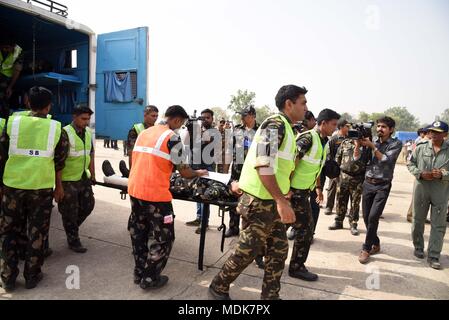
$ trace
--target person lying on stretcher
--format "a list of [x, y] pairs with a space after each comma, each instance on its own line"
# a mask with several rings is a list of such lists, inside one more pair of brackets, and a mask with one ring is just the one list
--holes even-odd
[[[241, 195], [241, 191], [238, 190], [238, 184], [233, 183], [227, 185], [218, 181], [203, 178], [185, 179], [178, 173], [174, 173], [169, 181], [171, 185], [170, 190], [174, 197], [178, 199], [185, 199], [201, 201], [208, 201], [212, 202], [219, 201], [231, 203], [236, 203]], [[129, 170], [126, 167], [126, 163], [120, 163], [120, 169], [122, 176], [117, 175], [110, 162], [106, 160], [102, 166], [103, 172], [105, 176], [104, 182], [108, 184], [127, 187], [128, 183]]]

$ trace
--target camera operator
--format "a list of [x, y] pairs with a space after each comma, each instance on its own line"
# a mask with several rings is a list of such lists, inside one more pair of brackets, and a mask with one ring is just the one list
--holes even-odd
[[[339, 147], [343, 141], [347, 138], [349, 130], [350, 125], [348, 121], [344, 119], [340, 119], [337, 126], [338, 130], [337, 134], [332, 137], [329, 142], [329, 146], [330, 150], [329, 155], [329, 160], [334, 160]], [[332, 215], [334, 207], [339, 178], [331, 179], [327, 190], [328, 194], [327, 193], [327, 198], [325, 211], [325, 215]]]
[[[335, 223], [328, 230], [339, 230], [343, 229], [343, 223], [347, 213], [349, 198], [351, 198], [351, 207], [349, 215], [349, 221], [351, 229], [351, 233], [354, 237], [359, 235], [358, 227], [360, 204], [363, 191], [363, 184], [365, 179], [366, 167], [370, 159], [371, 153], [369, 148], [361, 146], [362, 139], [367, 138], [372, 139], [371, 127], [364, 128], [365, 125], [353, 126], [358, 129], [350, 131], [350, 138], [343, 141], [337, 152], [336, 161], [340, 167], [341, 171], [337, 192], [337, 215], [335, 219]], [[356, 161], [354, 157], [355, 149], [360, 150], [361, 158]], [[355, 137], [351, 137], [351, 133], [354, 133]]]
[[[377, 234], [379, 224], [379, 220], [382, 215], [391, 190], [395, 166], [402, 149], [402, 142], [392, 137], [396, 126], [395, 120], [389, 117], [384, 117], [376, 121], [378, 138], [373, 142], [367, 138], [361, 141], [361, 145], [372, 149], [372, 156], [367, 168], [366, 177], [363, 187], [363, 199], [362, 204], [364, 219], [367, 231], [366, 240], [359, 258], [360, 264], [365, 264], [369, 262], [370, 256], [380, 253], [380, 240]], [[355, 161], [361, 158], [361, 150], [356, 148], [354, 152]]]
[[[215, 158], [215, 150], [220, 147], [220, 139], [221, 135], [217, 128], [213, 128], [214, 118], [214, 112], [209, 109], [205, 109], [201, 114], [202, 127], [201, 128], [201, 154], [199, 158], [195, 151], [195, 141], [193, 146], [194, 153], [192, 156], [192, 169], [197, 170], [206, 170], [210, 172], [215, 172], [216, 167]], [[208, 205], [197, 203], [197, 218], [193, 221], [186, 223], [186, 226], [197, 227], [195, 234], [201, 234], [201, 223], [203, 215], [207, 215], [206, 220], [208, 225], [210, 210], [210, 205]]]

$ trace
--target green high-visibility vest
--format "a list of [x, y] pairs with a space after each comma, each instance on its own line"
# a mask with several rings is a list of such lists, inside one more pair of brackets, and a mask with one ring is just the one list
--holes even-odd
[[16, 46], [13, 53], [8, 54], [5, 59], [2, 54], [0, 50], [0, 73], [9, 78], [11, 78], [13, 74], [13, 70], [14, 64], [22, 52], [22, 48], [21, 47], [16, 45]]
[[296, 167], [292, 180], [291, 186], [295, 189], [300, 190], [311, 190], [315, 189], [318, 176], [320, 175], [325, 164], [329, 150], [329, 144], [326, 144], [324, 149], [323, 147], [319, 133], [315, 130], [311, 130], [306, 132], [299, 135], [299, 137], [306, 134], [312, 134], [313, 140], [312, 148], [307, 152], [305, 156], [301, 159]]
[[11, 188], [26, 190], [37, 190], [54, 188], [55, 182], [55, 174], [54, 151], [60, 139], [61, 133], [61, 123], [53, 120], [35, 117], [21, 116], [14, 116], [9, 118], [7, 129], [7, 133], [9, 137], [9, 157], [7, 161], [3, 180], [5, 185]]
[[145, 129], [145, 127], [143, 123], [138, 123], [140, 124], [136, 124], [135, 123], [134, 128], [139, 136]]
[[[30, 116], [32, 112], [33, 111], [27, 110], [25, 111], [23, 111], [15, 112], [11, 115], [13, 116]], [[47, 117], [47, 119], [52, 119], [52, 115], [48, 114]]]
[[[274, 173], [279, 187], [283, 194], [287, 195], [290, 189], [290, 177], [295, 168], [295, 158], [297, 150], [295, 136], [291, 125], [285, 117], [281, 115], [277, 115], [265, 120], [267, 121], [273, 118], [280, 116], [285, 126], [285, 136], [281, 146], [279, 147], [272, 169], [274, 169]], [[273, 200], [272, 196], [263, 185], [260, 179], [258, 171], [255, 167], [257, 155], [258, 144], [262, 138], [262, 125], [256, 133], [243, 167], [240, 182], [240, 188], [247, 193], [262, 200]], [[261, 168], [261, 175], [263, 173], [264, 168]]]
[[79, 137], [72, 125], [69, 125], [63, 128], [67, 133], [69, 138], [70, 146], [70, 152], [68, 158], [66, 159], [65, 166], [62, 173], [62, 180], [65, 182], [73, 182], [80, 181], [85, 173], [89, 179], [91, 176], [90, 168], [92, 144], [92, 135], [90, 129], [86, 128], [85, 138], [85, 142]]
[[0, 134], [3, 133], [4, 127], [5, 129], [6, 121], [6, 120], [2, 118], [0, 118], [0, 132], [1, 132]]

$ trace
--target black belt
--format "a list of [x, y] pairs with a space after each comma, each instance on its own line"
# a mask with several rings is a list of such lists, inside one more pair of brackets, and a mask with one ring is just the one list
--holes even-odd
[[359, 177], [360, 178], [364, 177], [364, 173], [360, 174], [356, 174], [349, 172], [348, 172], [344, 170], [340, 170], [344, 173], [350, 176], [355, 178]]
[[386, 184], [390, 182], [388, 181], [387, 181], [380, 179], [370, 178], [366, 178], [365, 181], [371, 184], [376, 185]]

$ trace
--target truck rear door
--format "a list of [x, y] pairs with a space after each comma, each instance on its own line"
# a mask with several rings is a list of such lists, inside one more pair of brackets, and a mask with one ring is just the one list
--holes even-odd
[[147, 104], [148, 55], [148, 27], [139, 28], [99, 35], [97, 42], [97, 55], [96, 78], [97, 87], [96, 94], [96, 133], [98, 137], [107, 137], [113, 140], [125, 140], [130, 129], [134, 124], [142, 122], [144, 108]]

